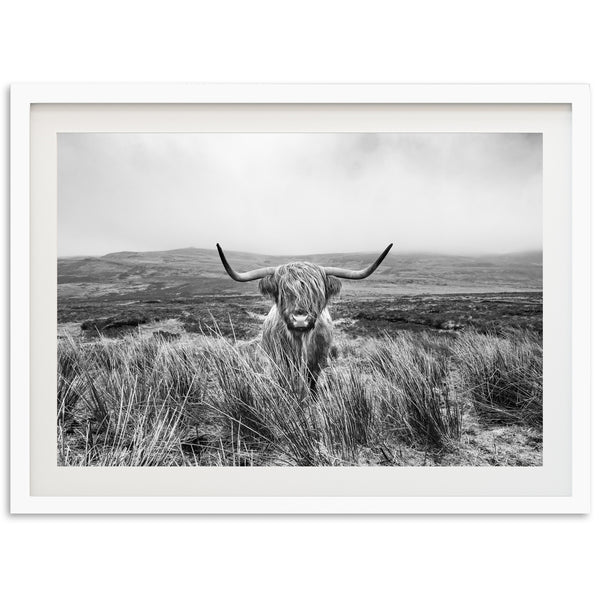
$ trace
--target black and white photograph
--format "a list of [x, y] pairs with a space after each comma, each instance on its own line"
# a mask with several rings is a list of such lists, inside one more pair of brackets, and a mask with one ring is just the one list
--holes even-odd
[[542, 133], [298, 133], [58, 133], [57, 466], [378, 467], [510, 467], [543, 465], [543, 313]]

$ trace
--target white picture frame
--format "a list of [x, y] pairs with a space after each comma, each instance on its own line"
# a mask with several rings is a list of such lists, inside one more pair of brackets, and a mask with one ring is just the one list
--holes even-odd
[[[12, 513], [586, 513], [590, 506], [590, 105], [588, 85], [323, 85], [21, 84], [11, 87], [11, 459], [10, 500]], [[67, 492], [39, 493], [41, 476], [51, 479], [58, 474], [40, 472], [38, 447], [47, 431], [39, 435], [38, 410], [32, 403], [40, 373], [31, 366], [46, 347], [42, 365], [48, 374], [55, 369], [42, 337], [56, 326], [46, 316], [55, 308], [55, 299], [30, 293], [43, 278], [49, 286], [56, 272], [39, 273], [31, 250], [46, 233], [56, 236], [54, 216], [41, 211], [32, 198], [56, 196], [52, 184], [53, 155], [48, 149], [54, 133], [68, 120], [72, 131], [186, 131], [185, 112], [195, 106], [209, 106], [218, 112], [226, 107], [261, 106], [267, 114], [273, 105], [288, 107], [328, 106], [334, 111], [340, 107], [403, 108], [416, 114], [426, 112], [433, 128], [442, 126], [444, 109], [452, 106], [457, 126], [489, 127], [489, 111], [525, 107], [534, 121], [552, 107], [563, 106], [569, 113], [569, 137], [560, 147], [570, 155], [570, 164], [558, 163], [556, 169], [571, 197], [557, 197], [546, 205], [553, 192], [545, 187], [545, 220], [570, 214], [570, 241], [562, 230], [544, 229], [544, 302], [547, 280], [551, 282], [553, 256], [564, 262], [562, 278], [570, 278], [569, 307], [544, 316], [545, 343], [547, 324], [559, 319], [570, 334], [569, 361], [550, 366], [567, 370], [570, 377], [569, 423], [563, 423], [564, 439], [557, 461], [561, 463], [563, 481], [568, 473], [568, 489], [563, 486], [558, 493], [519, 491], [518, 480], [528, 479], [528, 471], [514, 472], [516, 486], [507, 493], [469, 495], [468, 487], [437, 495], [434, 479], [439, 479], [440, 489], [465, 475], [464, 467], [434, 467], [432, 491], [423, 495], [369, 494], [368, 488], [353, 494], [288, 495], [280, 492], [260, 494], [260, 480], [253, 495], [226, 494], [218, 495], [170, 494], [167, 467], [148, 471], [150, 477], [167, 482], [150, 492], [107, 495], [93, 493], [94, 487], [114, 476], [114, 486], [125, 477], [112, 469], [104, 470], [99, 484], [100, 469], [88, 468], [73, 477], [88, 478], [91, 494]], [[48, 109], [55, 116], [43, 122], [46, 145], [39, 144], [39, 109]], [[140, 117], [115, 130], [120, 110]], [[252, 469], [223, 472], [222, 478], [253, 477]], [[297, 476], [310, 488], [311, 472], [302, 467]], [[552, 450], [555, 440], [548, 438], [544, 426], [544, 452]], [[479, 467], [475, 477], [496, 477], [489, 469]], [[162, 111], [172, 116], [160, 124], [152, 119]], [[507, 131], [508, 123], [498, 119], [495, 131]], [[189, 468], [186, 477], [194, 477], [194, 468]], [[308, 126], [299, 118], [298, 130]], [[356, 472], [346, 472], [345, 477], [356, 478]], [[385, 132], [385, 116], [378, 126]], [[47, 125], [58, 114], [57, 125]], [[89, 112], [96, 125], [91, 128]]]

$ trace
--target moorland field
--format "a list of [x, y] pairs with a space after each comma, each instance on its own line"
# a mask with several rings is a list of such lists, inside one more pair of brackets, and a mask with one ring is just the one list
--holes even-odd
[[[542, 255], [537, 252], [476, 257], [390, 254], [371, 278], [357, 282], [343, 281], [342, 295], [329, 305], [336, 327], [336, 354], [320, 378], [316, 395], [285, 384], [259, 346], [258, 337], [271, 302], [259, 295], [257, 283], [237, 284], [226, 275], [215, 251], [190, 248], [163, 252], [121, 252], [98, 257], [71, 257], [58, 260], [57, 460], [59, 465], [147, 465], [294, 466], [542, 465]], [[373, 261], [373, 253], [293, 257], [321, 264], [357, 268]], [[230, 262], [239, 270], [286, 263], [293, 259], [227, 251]]]

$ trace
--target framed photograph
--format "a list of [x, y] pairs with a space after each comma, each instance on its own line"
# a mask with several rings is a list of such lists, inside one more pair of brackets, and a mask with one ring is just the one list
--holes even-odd
[[11, 88], [11, 511], [15, 513], [581, 513], [589, 511], [590, 477], [590, 125], [589, 88], [581, 85], [26, 85]]

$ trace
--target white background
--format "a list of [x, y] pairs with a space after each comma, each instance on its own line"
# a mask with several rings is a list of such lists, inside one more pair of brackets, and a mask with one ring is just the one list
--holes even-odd
[[[592, 3], [578, 1], [550, 3], [506, 0], [501, 4], [459, 0], [451, 2], [299, 2], [132, 2], [106, 0], [101, 3], [20, 1], [3, 8], [0, 43], [3, 120], [0, 168], [5, 189], [4, 219], [8, 217], [8, 85], [12, 82], [232, 82], [591, 83], [595, 114], [600, 76], [595, 58], [600, 51]], [[596, 513], [589, 516], [231, 517], [8, 517], [8, 493], [4, 495], [0, 537], [3, 596], [18, 598], [164, 598], [216, 596], [220, 598], [374, 598], [402, 596], [408, 598], [592, 598], [599, 588], [596, 572], [600, 519]], [[1, 362], [3, 382], [7, 377], [7, 359]], [[598, 415], [594, 410], [593, 433], [598, 434]], [[7, 321], [3, 321], [0, 337], [6, 341]], [[7, 483], [6, 456], [0, 462]], [[596, 443], [592, 464], [599, 464]], [[1, 264], [7, 281], [7, 258]], [[598, 129], [594, 120], [593, 145]]]

